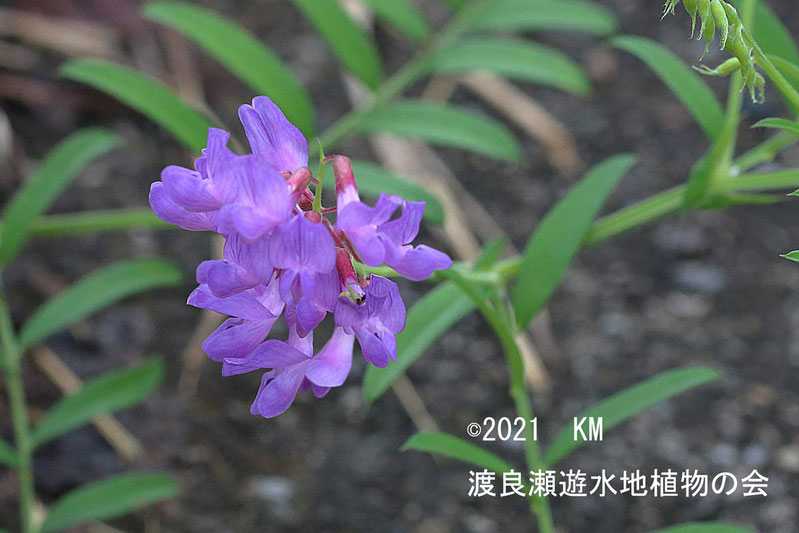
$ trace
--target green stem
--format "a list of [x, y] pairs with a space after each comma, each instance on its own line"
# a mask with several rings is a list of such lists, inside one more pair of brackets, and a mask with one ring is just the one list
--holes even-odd
[[740, 156], [733, 162], [733, 166], [739, 173], [748, 170], [757, 165], [766, 162], [772, 161], [780, 151], [796, 143], [799, 138], [795, 135], [790, 133], [782, 133], [773, 136]]
[[34, 490], [32, 460], [33, 444], [30, 436], [29, 419], [24, 388], [21, 376], [21, 352], [14, 334], [10, 313], [2, 295], [0, 295], [0, 338], [3, 350], [3, 364], [7, 381], [7, 389], [10, 406], [17, 453], [17, 468], [19, 479], [20, 516], [22, 528], [22, 533], [31, 533], [35, 531], [33, 520]]
[[[514, 403], [517, 415], [527, 421], [524, 432], [526, 465], [531, 471], [544, 470], [546, 467], [530, 421], [534, 418], [533, 408], [524, 383], [524, 369], [522, 357], [515, 339], [512, 319], [506, 301], [495, 293], [490, 304], [487, 300], [486, 292], [482, 292], [457, 270], [441, 271], [442, 277], [449, 279], [465, 292], [473, 301], [485, 319], [493, 329], [503, 348], [510, 376], [510, 384], [509, 393]], [[529, 496], [531, 509], [536, 517], [540, 533], [554, 533], [555, 529], [549, 502], [545, 496]]]
[[744, 29], [743, 36], [748, 45], [752, 47], [755, 61], [791, 103], [795, 109], [799, 109], [799, 93], [794, 86], [790, 83], [762, 50], [757, 42], [748, 30]]
[[753, 192], [784, 189], [795, 188], [799, 188], [799, 169], [790, 169], [792, 170], [778, 171], [767, 173], [756, 173], [733, 177], [729, 177], [719, 181], [714, 188], [714, 192], [734, 193], [737, 192]]
[[457, 16], [433, 39], [428, 47], [384, 82], [372, 96], [371, 101], [361, 108], [351, 111], [343, 116], [324, 131], [320, 137], [320, 141], [324, 147], [331, 147], [357, 129], [363, 119], [372, 111], [399, 95], [428, 70], [432, 59], [435, 54], [458, 39], [468, 28], [471, 18], [487, 1], [474, 2], [459, 12]]

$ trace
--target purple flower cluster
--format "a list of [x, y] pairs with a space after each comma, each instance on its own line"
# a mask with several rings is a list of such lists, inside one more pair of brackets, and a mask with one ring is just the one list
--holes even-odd
[[[308, 185], [316, 181], [308, 167], [308, 141], [268, 97], [258, 97], [238, 110], [252, 153], [240, 156], [227, 149], [228, 132], [210, 128], [206, 147], [191, 169], [171, 165], [163, 170], [160, 181], [152, 184], [149, 200], [154, 212], [165, 221], [191, 231], [213, 231], [225, 236], [224, 259], [203, 262], [197, 269], [198, 288], [189, 296], [188, 304], [230, 316], [202, 345], [209, 358], [222, 363], [224, 376], [266, 369], [251, 412], [269, 418], [283, 413], [292, 403], [297, 393], [311, 388], [317, 398], [344, 382], [351, 368], [354, 342], [356, 337], [366, 360], [379, 367], [385, 367], [397, 354], [395, 335], [405, 327], [405, 309], [396, 284], [383, 276], [357, 274], [353, 260], [372, 267], [386, 264], [410, 280], [424, 280], [436, 270], [452, 266], [448, 255], [423, 245], [414, 247], [410, 244], [418, 232], [425, 202], [410, 202], [393, 195], [382, 194], [374, 207], [361, 202], [350, 162], [344, 155], [331, 157], [336, 183], [337, 207], [313, 210], [314, 195]], [[333, 314], [335, 331], [320, 351], [314, 352], [313, 331], [329, 312]], [[289, 333], [288, 340], [265, 339], [280, 316], [284, 314]], [[335, 225], [323, 215], [336, 212]]]

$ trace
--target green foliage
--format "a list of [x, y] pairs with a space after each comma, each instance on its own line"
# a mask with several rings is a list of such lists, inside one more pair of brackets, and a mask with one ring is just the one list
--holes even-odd
[[145, 208], [123, 208], [107, 210], [102, 210], [44, 216], [37, 218], [31, 225], [31, 233], [35, 236], [50, 237], [112, 231], [122, 231], [137, 228], [166, 228], [172, 226], [157, 217], [149, 207]]
[[799, 250], [796, 251], [793, 251], [783, 255], [780, 256], [784, 258], [795, 262], [799, 262]]
[[373, 41], [351, 20], [339, 5], [337, 0], [293, 0], [297, 6], [329, 43], [334, 52], [343, 65], [370, 88], [375, 89], [379, 86], [382, 78], [382, 68], [378, 52]]
[[44, 212], [86, 165], [92, 160], [116, 147], [121, 143], [119, 137], [109, 131], [97, 128], [91, 128], [78, 131], [59, 143], [43, 160], [34, 174], [16, 193], [4, 211], [0, 233], [0, 268], [14, 258], [29, 237], [34, 220]]
[[169, 477], [161, 474], [127, 473], [89, 484], [73, 490], [58, 500], [48, 513], [42, 528], [43, 533], [57, 531], [94, 521], [107, 519], [122, 515], [135, 510], [143, 506], [174, 497], [178, 489], [176, 483]]
[[314, 134], [312, 105], [308, 94], [291, 72], [272, 51], [250, 33], [213, 11], [185, 2], [167, 2], [147, 3], [142, 11], [145, 17], [175, 29], [201, 47], [259, 94], [267, 95], [280, 107], [287, 117], [308, 137]]
[[162, 126], [171, 133], [190, 151], [197, 153], [206, 145], [207, 131], [212, 124], [205, 116], [185, 103], [169, 88], [159, 81], [130, 68], [107, 61], [94, 59], [81, 59], [69, 61], [62, 66], [59, 71], [62, 76], [86, 84], [111, 95]]
[[635, 162], [634, 156], [620, 155], [607, 160], [593, 168], [586, 177], [569, 192], [546, 216], [528, 242], [524, 252], [517, 283], [512, 295], [516, 323], [519, 328], [525, 328], [547, 301], [556, 288], [572, 259], [581, 246], [586, 235], [603, 204], [618, 182]]
[[382, 369], [371, 365], [367, 367], [363, 382], [363, 391], [366, 402], [371, 402], [382, 396], [399, 376], [412, 365], [433, 342], [474, 309], [473, 301], [457, 287], [450, 283], [442, 283], [419, 300], [408, 310], [405, 328], [396, 338], [397, 344], [397, 361]]
[[[605, 400], [599, 404], [581, 413], [578, 417], [603, 417], [603, 430], [609, 430], [651, 406], [664, 401], [690, 389], [718, 379], [720, 375], [717, 371], [706, 367], [684, 367], [659, 374], [621, 392]], [[546, 453], [545, 460], [546, 465], [554, 465], [586, 443], [573, 439], [573, 426], [569, 424], [559, 431]]]
[[487, 71], [512, 79], [531, 82], [553, 87], [576, 94], [584, 95], [590, 91], [590, 84], [579, 66], [570, 58], [561, 52], [548, 46], [519, 39], [485, 37], [483, 38], [472, 38], [456, 42], [442, 50], [431, 59], [431, 68], [436, 72], [454, 72]]
[[414, 435], [405, 443], [402, 449], [433, 453], [465, 462], [500, 474], [511, 470], [512, 466], [500, 457], [460, 438], [445, 433], [435, 432], [427, 432]]
[[573, 31], [605, 36], [615, 33], [618, 27], [617, 20], [608, 10], [590, 2], [570, 0], [560, 0], [556, 2], [549, 0], [493, 0], [485, 3], [483, 8], [476, 11], [468, 21], [472, 29], [491, 31], [539, 31], [544, 30]]
[[738, 70], [741, 70], [744, 81], [754, 101], [762, 100], [765, 87], [765, 79], [755, 69], [754, 52], [752, 44], [744, 35], [746, 30], [735, 8], [723, 0], [667, 0], [664, 9], [664, 16], [669, 13], [674, 14], [676, 6], [682, 2], [692, 21], [692, 35], [696, 28], [697, 16], [700, 22], [699, 33], [706, 43], [706, 54], [716, 37], [716, 30], [720, 33], [719, 44], [720, 48], [732, 54], [738, 61]]
[[432, 31], [427, 21], [418, 10], [415, 5], [407, 0], [364, 0], [376, 16], [392, 26], [407, 37], [418, 44], [425, 42], [429, 37]]
[[52, 298], [35, 311], [22, 328], [19, 337], [20, 346], [24, 349], [29, 348], [53, 334], [128, 296], [156, 288], [175, 286], [181, 282], [181, 272], [173, 263], [156, 259], [142, 259], [122, 262], [97, 270], [80, 281]]
[[799, 123], [795, 121], [779, 118], [767, 118], [761, 120], [752, 126], [756, 127], [775, 128], [795, 135], [799, 135]]
[[612, 39], [611, 44], [637, 57], [648, 65], [679, 99], [691, 113], [710, 139], [716, 139], [721, 132], [724, 122], [724, 113], [718, 101], [708, 86], [697, 74], [687, 67], [683, 63], [678, 57], [658, 43], [643, 37], [631, 36], [619, 36]]
[[499, 159], [511, 161], [518, 159], [520, 152], [519, 144], [510, 132], [501, 124], [494, 120], [455, 106], [419, 100], [403, 100], [369, 111], [360, 121], [356, 130], [363, 133], [383, 132], [426, 141], [432, 143], [469, 150]]
[[135, 405], [145, 399], [159, 384], [163, 377], [163, 361], [158, 358], [154, 358], [132, 368], [115, 371], [87, 382], [77, 391], [65, 397], [52, 408], [36, 426], [32, 435], [34, 445], [38, 446], [86, 423], [99, 415], [116, 411]]

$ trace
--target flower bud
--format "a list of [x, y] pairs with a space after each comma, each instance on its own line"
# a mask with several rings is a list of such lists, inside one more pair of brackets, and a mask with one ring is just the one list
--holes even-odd
[[729, 30], [729, 22], [727, 17], [727, 13], [720, 0], [711, 0], [711, 13], [715, 22], [716, 26], [721, 32], [721, 50], [725, 47], [728, 38]]
[[693, 38], [695, 33], [696, 26], [697, 10], [697, 0], [684, 0], [683, 4], [686, 11], [691, 16], [692, 22], [691, 38]]

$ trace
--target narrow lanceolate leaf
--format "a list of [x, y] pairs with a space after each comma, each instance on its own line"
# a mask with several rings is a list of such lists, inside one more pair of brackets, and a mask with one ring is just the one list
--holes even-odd
[[647, 38], [634, 36], [620, 36], [612, 39], [611, 44], [635, 56], [648, 65], [688, 109], [710, 139], [716, 139], [722, 130], [724, 119], [724, 114], [721, 106], [711, 90], [698, 73], [687, 66], [674, 54], [658, 43]]
[[751, 529], [735, 525], [731, 525], [718, 522], [693, 522], [691, 523], [685, 523], [653, 531], [652, 533], [752, 533]]
[[174, 286], [181, 282], [181, 273], [175, 264], [167, 261], [154, 259], [143, 259], [121, 262], [101, 269], [90, 274], [77, 283], [58, 294], [38, 308], [22, 327], [19, 339], [20, 344], [23, 349], [29, 348], [53, 334], [130, 295], [156, 288]]
[[[377, 197], [383, 192], [399, 196], [410, 201], [425, 201], [424, 219], [428, 222], [441, 225], [444, 221], [444, 209], [437, 198], [420, 186], [405, 178], [400, 177], [373, 163], [362, 161], [353, 161], [353, 170], [358, 180], [359, 190], [366, 195]], [[328, 180], [332, 187], [332, 180]]]
[[174, 228], [174, 227], [160, 219], [154, 214], [150, 208], [122, 208], [109, 210], [85, 211], [75, 213], [41, 216], [34, 221], [31, 226], [31, 235], [39, 237], [47, 237], [116, 231], [123, 231], [136, 228]]
[[753, 127], [762, 127], [779, 129], [792, 134], [799, 135], [799, 123], [790, 120], [779, 118], [766, 118], [756, 123]]
[[782, 258], [788, 259], [795, 262], [799, 262], [799, 250], [795, 251], [793, 251], [786, 254], [781, 255]]
[[390, 25], [409, 38], [417, 43], [423, 43], [430, 35], [431, 29], [427, 21], [418, 10], [414, 4], [407, 0], [365, 0], [366, 3], [378, 18], [383, 20]]
[[520, 154], [519, 144], [510, 132], [502, 125], [494, 120], [464, 109], [443, 104], [413, 100], [406, 100], [390, 104], [367, 113], [358, 124], [357, 130], [367, 133], [378, 132], [391, 133], [399, 136], [423, 140], [431, 143], [469, 150], [503, 160], [516, 160]]
[[43, 532], [61, 531], [84, 523], [112, 518], [137, 510], [145, 506], [174, 497], [178, 491], [177, 485], [169, 476], [162, 474], [126, 473], [82, 486], [68, 493], [57, 501], [48, 513], [42, 528]]
[[6, 464], [8, 466], [12, 467], [16, 467], [17, 463], [17, 453], [14, 447], [12, 446], [4, 440], [0, 439], [0, 463]]
[[267, 95], [278, 105], [288, 118], [308, 136], [312, 136], [314, 131], [312, 105], [308, 94], [291, 72], [272, 51], [247, 31], [215, 12], [186, 2], [167, 2], [151, 2], [144, 6], [143, 13], [145, 17], [173, 28], [201, 47], [259, 94]]
[[498, 473], [510, 471], [513, 467], [503, 459], [498, 456], [462, 439], [445, 433], [432, 432], [414, 434], [403, 446], [402, 450], [412, 450], [432, 453], [452, 458]]
[[[603, 417], [603, 430], [609, 430], [649, 407], [701, 385], [719, 379], [719, 373], [711, 368], [703, 367], [684, 367], [659, 374], [621, 392], [580, 414], [577, 419], [584, 417]], [[585, 443], [581, 440], [574, 440], [573, 424], [569, 424], [560, 431], [547, 451], [545, 461], [547, 465], [554, 465]]]
[[556, 288], [572, 259], [580, 247], [586, 234], [605, 201], [621, 178], [635, 162], [635, 158], [628, 155], [620, 155], [609, 159], [593, 168], [586, 177], [571, 190], [546, 216], [528, 243], [524, 252], [517, 283], [512, 295], [513, 305], [518, 327], [524, 329], [546, 302]]
[[38, 446], [69, 431], [81, 426], [99, 415], [116, 411], [135, 405], [146, 398], [159, 384], [163, 377], [163, 362], [157, 357], [137, 366], [113, 372], [87, 382], [77, 391], [67, 396], [54, 406], [35, 427], [32, 437], [34, 444]]
[[378, 52], [374, 43], [347, 15], [336, 0], [294, 0], [294, 2], [328, 42], [336, 55], [346, 68], [372, 89], [376, 89], [380, 83], [382, 76], [382, 68]]
[[454, 284], [445, 282], [429, 292], [412, 306], [407, 315], [405, 328], [397, 337], [397, 361], [384, 368], [379, 368], [369, 365], [364, 376], [363, 389], [365, 400], [371, 402], [382, 396], [396, 379], [415, 362], [430, 345], [471, 311], [474, 307], [473, 301]]
[[559, 0], [555, 2], [548, 0], [493, 0], [485, 3], [485, 7], [474, 12], [468, 21], [472, 28], [481, 30], [502, 31], [518, 31], [561, 30], [582, 32], [599, 35], [609, 35], [616, 32], [618, 27], [617, 20], [610, 11], [590, 2], [567, 0]]
[[556, 88], [578, 94], [586, 94], [590, 88], [590, 84], [579, 66], [570, 58], [558, 50], [551, 47], [519, 39], [499, 38], [473, 38], [457, 42], [435, 54], [431, 62], [431, 69], [436, 72], [454, 72], [487, 71], [515, 80], [531, 82]]
[[100, 155], [107, 152], [120, 144], [120, 138], [109, 131], [97, 128], [91, 128], [78, 131], [59, 143], [43, 160], [34, 174], [20, 189], [14, 196], [4, 211], [0, 233], [0, 266], [5, 265], [15, 256], [26, 241], [30, 234], [32, 225], [37, 217], [42, 214], [87, 164]]
[[452, 11], [456, 12], [463, 8], [467, 1], [468, 0], [445, 0], [446, 3]]
[[198, 152], [206, 145], [207, 131], [212, 124], [203, 114], [186, 104], [169, 88], [159, 81], [130, 68], [104, 60], [88, 59], [68, 61], [58, 70], [62, 76], [89, 85], [114, 97], [162, 126], [171, 133], [185, 146], [193, 152]]

